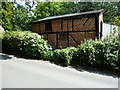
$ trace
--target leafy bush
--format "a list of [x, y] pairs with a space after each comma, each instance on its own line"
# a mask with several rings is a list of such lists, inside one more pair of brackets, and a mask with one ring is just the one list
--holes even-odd
[[48, 50], [46, 51], [42, 51], [40, 52], [41, 58], [41, 59], [46, 60], [52, 61], [53, 57], [53, 50]]
[[115, 70], [113, 69], [117, 69], [120, 67], [116, 64], [120, 62], [118, 59], [118, 50], [120, 49], [119, 44], [120, 39], [119, 36], [111, 36], [113, 37], [108, 37], [102, 40], [101, 40], [94, 42], [95, 54], [94, 61], [95, 59], [94, 64], [94, 65], [101, 68], [111, 69]]
[[74, 51], [77, 49], [74, 47], [68, 47], [70, 48], [62, 49], [58, 49], [53, 52], [53, 60], [55, 63], [59, 63], [66, 66], [69, 65], [70, 65], [70, 61], [72, 60], [72, 55], [73, 57]]
[[84, 43], [78, 46], [78, 52], [77, 50], [79, 62], [77, 62], [81, 65], [91, 65], [92, 63], [92, 58], [93, 60], [95, 50], [93, 46], [93, 41], [91, 40], [89, 40]]
[[45, 59], [42, 54], [51, 50], [52, 50], [51, 46], [49, 45], [48, 44], [46, 40], [45, 42], [44, 38], [43, 40], [41, 36], [35, 33], [30, 33], [25, 35], [23, 40], [22, 41], [20, 45], [22, 49], [22, 50], [27, 56], [36, 57], [40, 59], [43, 59], [41, 58]]
[[108, 37], [104, 39], [96, 40], [92, 41], [94, 40], [89, 40], [82, 44], [78, 46], [77, 55], [76, 53], [78, 61], [80, 62], [77, 62], [81, 65], [94, 66], [100, 68], [115, 70], [116, 70], [120, 69], [120, 59], [118, 59], [120, 56], [118, 53], [118, 52], [120, 49], [119, 43], [120, 39], [120, 37], [118, 36], [111, 36], [113, 37]]
[[1, 37], [3, 41], [3, 46], [4, 50], [16, 51], [21, 51], [26, 55], [29, 57], [32, 57], [41, 59], [45, 60], [49, 60], [52, 62], [53, 62], [67, 66], [68, 65], [76, 64], [81, 65], [92, 66], [96, 67], [101, 68], [112, 70], [116, 70], [120, 71], [120, 43], [119, 45], [120, 37], [118, 36], [111, 36], [104, 38], [106, 39], [94, 40], [89, 40], [83, 43], [76, 48], [75, 47], [71, 47], [63, 49], [57, 49], [53, 51], [51, 47], [47, 42], [46, 40], [42, 39], [43, 38], [39, 35], [35, 33], [33, 33], [29, 31], [5, 31]]
[[[23, 54], [26, 55], [30, 57], [40, 58], [41, 59], [43, 58], [44, 59], [46, 58], [44, 57], [43, 57], [42, 53], [43, 51], [45, 52], [49, 52], [49, 50], [52, 50], [51, 46], [46, 43], [48, 42], [43, 39], [42, 38], [41, 36], [35, 33], [33, 33], [29, 31], [5, 31], [2, 38], [3, 42], [3, 51], [7, 51], [7, 52], [9, 51], [16, 52], [20, 53], [19, 52], [25, 53]], [[41, 58], [41, 54], [42, 56], [42, 58]]]
[[2, 42], [3, 46], [2, 44], [3, 48], [3, 51], [11, 51], [15, 52], [16, 51], [20, 51], [20, 47], [19, 46], [21, 42], [24, 38], [25, 35], [32, 32], [27, 31], [21, 32], [23, 31], [5, 31], [3, 34], [2, 38]]

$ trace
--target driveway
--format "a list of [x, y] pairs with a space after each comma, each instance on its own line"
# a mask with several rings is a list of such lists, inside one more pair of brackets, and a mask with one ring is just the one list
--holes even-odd
[[[58, 66], [54, 64], [44, 61], [33, 60], [29, 59], [18, 58], [10, 55], [0, 55], [0, 65], [2, 68], [2, 82], [0, 85], [2, 85], [2, 88], [118, 88], [118, 78], [117, 78], [110, 76], [100, 74], [92, 73], [89, 72], [84, 70], [79, 71], [73, 68], [68, 67], [64, 67]], [[2, 57], [4, 58], [1, 58]]]

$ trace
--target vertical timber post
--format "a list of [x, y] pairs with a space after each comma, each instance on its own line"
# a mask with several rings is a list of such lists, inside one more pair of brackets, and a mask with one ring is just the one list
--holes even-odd
[[67, 47], [69, 47], [69, 32], [67, 32]]
[[98, 40], [99, 38], [99, 14], [96, 14], [95, 17], [95, 22], [96, 32], [96, 36]]
[[72, 31], [74, 31], [74, 19], [72, 17]]
[[63, 20], [61, 18], [61, 31], [63, 31]]
[[58, 33], [56, 33], [56, 43], [58, 49]]
[[39, 22], [39, 33], [41, 33], [40, 30], [41, 32], [41, 27]]
[[67, 47], [69, 47], [69, 34], [68, 23], [68, 18], [67, 20]]
[[103, 31], [102, 33], [103, 27], [103, 22], [101, 20], [100, 25], [100, 37], [101, 39], [102, 35]]

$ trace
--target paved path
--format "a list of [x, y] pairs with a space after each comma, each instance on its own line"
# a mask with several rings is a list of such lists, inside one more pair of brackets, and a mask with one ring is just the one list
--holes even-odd
[[[86, 71], [81, 71], [81, 72], [76, 70], [72, 68], [66, 67], [62, 67], [43, 61], [32, 60], [19, 58], [8, 56], [4, 56], [3, 54], [3, 60], [4, 61], [0, 60], [0, 64], [2, 61], [2, 88], [118, 88], [118, 78], [114, 78], [111, 76], [105, 76], [93, 73], [90, 73]], [[0, 59], [2, 59], [1, 57]]]

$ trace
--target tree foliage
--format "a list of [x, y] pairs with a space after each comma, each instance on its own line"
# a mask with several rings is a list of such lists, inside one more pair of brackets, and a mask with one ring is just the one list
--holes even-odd
[[20, 5], [17, 5], [14, 9], [14, 29], [17, 30], [24, 30], [22, 31], [26, 30], [30, 30], [30, 24], [29, 24], [31, 21], [31, 17], [28, 10], [24, 7]]
[[13, 10], [14, 6], [12, 2], [2, 2], [2, 11], [1, 9], [2, 17], [2, 25], [5, 30], [12, 30], [13, 28], [13, 15], [14, 17]]
[[34, 11], [36, 18], [36, 19], [40, 19], [50, 16], [52, 16], [66, 14], [73, 13], [77, 13], [89, 11], [99, 10], [103, 9], [104, 11], [104, 22], [111, 23], [118, 25], [120, 14], [120, 2], [76, 2], [78, 3], [74, 2], [48, 2], [40, 3], [41, 2], [37, 3], [36, 7]]
[[43, 3], [37, 3], [36, 10], [35, 8], [34, 13], [36, 17], [36, 19], [39, 19], [44, 18], [50, 16], [60, 15], [63, 14], [64, 11], [61, 7], [61, 2], [45, 2]]
[[[20, 5], [16, 2], [17, 3], [9, 2], [2, 2], [2, 6], [1, 4], [2, 10], [1, 9], [0, 13], [2, 13], [2, 19], [1, 23], [4, 29], [7, 30], [30, 30], [30, 22], [50, 16], [54, 16], [66, 14], [75, 13], [79, 13], [89, 11], [91, 11], [103, 9], [104, 11], [104, 22], [111, 23], [116, 25], [120, 25], [120, 2], [41, 2], [35, 3], [34, 1], [32, 2], [25, 2], [25, 6]], [[35, 6], [36, 4], [36, 8]]]

